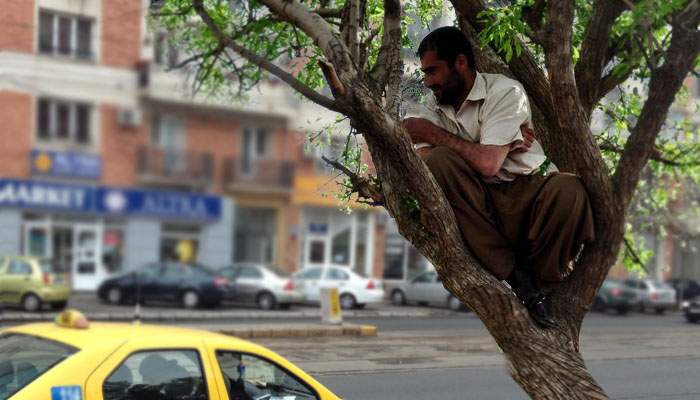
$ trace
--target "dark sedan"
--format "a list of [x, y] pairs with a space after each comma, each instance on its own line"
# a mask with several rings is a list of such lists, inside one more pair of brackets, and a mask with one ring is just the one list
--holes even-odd
[[696, 297], [688, 301], [685, 301], [682, 308], [683, 308], [685, 316], [688, 322], [693, 323], [700, 322], [700, 297]]
[[216, 274], [207, 268], [199, 265], [167, 262], [149, 264], [137, 271], [127, 273], [107, 279], [99, 286], [97, 294], [100, 299], [111, 304], [118, 304], [133, 303], [139, 299], [141, 303], [152, 301], [176, 303], [190, 309], [202, 306], [218, 306], [224, 297], [231, 288], [227, 279]]

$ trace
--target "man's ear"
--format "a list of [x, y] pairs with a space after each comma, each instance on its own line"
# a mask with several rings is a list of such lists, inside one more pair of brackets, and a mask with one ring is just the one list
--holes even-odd
[[471, 66], [468, 61], [467, 57], [463, 54], [458, 54], [454, 64], [455, 68], [461, 72], [467, 72], [472, 70]]

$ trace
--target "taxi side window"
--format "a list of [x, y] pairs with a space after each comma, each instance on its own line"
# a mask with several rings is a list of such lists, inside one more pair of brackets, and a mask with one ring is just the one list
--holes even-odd
[[11, 275], [31, 275], [32, 269], [30, 265], [26, 262], [22, 260], [13, 260], [10, 264], [7, 273]]
[[217, 357], [227, 389], [229, 400], [279, 399], [300, 400], [319, 400], [318, 395], [298, 378], [271, 362], [248, 354], [224, 351], [217, 351]]
[[133, 353], [106, 379], [103, 385], [103, 394], [104, 400], [139, 400], [143, 399], [156, 400], [208, 400], [206, 383], [203, 376], [202, 367], [197, 351], [191, 350], [164, 350], [162, 351], [148, 351]]

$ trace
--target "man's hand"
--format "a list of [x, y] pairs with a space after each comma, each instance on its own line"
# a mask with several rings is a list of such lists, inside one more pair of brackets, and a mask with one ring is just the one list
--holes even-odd
[[417, 118], [409, 118], [402, 121], [402, 126], [409, 134], [413, 143], [427, 143], [435, 145], [435, 131], [437, 127], [428, 120]]
[[534, 130], [530, 128], [523, 124], [520, 128], [523, 136], [523, 142], [519, 144], [511, 150], [511, 152], [518, 153], [523, 153], [529, 151], [535, 139], [535, 134]]

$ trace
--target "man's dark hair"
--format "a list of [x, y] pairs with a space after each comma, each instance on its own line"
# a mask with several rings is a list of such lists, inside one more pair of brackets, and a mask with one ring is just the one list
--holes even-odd
[[469, 40], [463, 32], [456, 27], [446, 26], [437, 29], [431, 32], [423, 38], [418, 48], [417, 55], [422, 58], [426, 51], [436, 51], [438, 58], [447, 62], [451, 68], [454, 64], [459, 54], [463, 54], [466, 56], [469, 66], [472, 70], [476, 71], [476, 63], [472, 47]]

